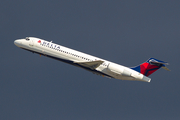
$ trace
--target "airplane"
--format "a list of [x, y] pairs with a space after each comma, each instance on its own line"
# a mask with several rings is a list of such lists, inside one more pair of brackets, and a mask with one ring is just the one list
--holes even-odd
[[122, 65], [111, 62], [97, 57], [80, 52], [54, 43], [51, 40], [50, 42], [39, 38], [31, 37], [27, 37], [23, 39], [18, 39], [14, 41], [14, 44], [18, 47], [31, 52], [36, 53], [40, 55], [46, 56], [72, 65], [77, 66], [84, 69], [92, 72], [92, 73], [110, 78], [125, 80], [137, 81], [150, 82], [151, 78], [147, 77], [157, 70], [162, 67], [166, 70], [171, 71], [165, 66], [169, 63], [153, 58], [148, 59], [147, 61], [137, 66], [133, 67], [126, 67]]

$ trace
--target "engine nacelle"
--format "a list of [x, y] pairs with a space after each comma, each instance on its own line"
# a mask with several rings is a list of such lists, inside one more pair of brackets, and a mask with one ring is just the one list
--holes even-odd
[[113, 63], [110, 63], [107, 68], [108, 68], [108, 70], [116, 74], [124, 76], [131, 76], [132, 73], [129, 71], [127, 71], [129, 70], [124, 67]]

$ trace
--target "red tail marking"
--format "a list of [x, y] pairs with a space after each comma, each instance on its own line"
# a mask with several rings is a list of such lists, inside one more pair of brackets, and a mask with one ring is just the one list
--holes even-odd
[[159, 66], [148, 64], [150, 63], [144, 63], [140, 65], [140, 67], [141, 73], [147, 76], [148, 76], [154, 72], [159, 68]]

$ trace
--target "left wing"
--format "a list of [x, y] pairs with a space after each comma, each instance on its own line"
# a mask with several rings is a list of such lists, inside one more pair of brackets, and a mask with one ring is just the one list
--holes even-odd
[[80, 65], [81, 66], [89, 68], [93, 70], [100, 66], [104, 61], [98, 60], [97, 61], [85, 62], [73, 62]]

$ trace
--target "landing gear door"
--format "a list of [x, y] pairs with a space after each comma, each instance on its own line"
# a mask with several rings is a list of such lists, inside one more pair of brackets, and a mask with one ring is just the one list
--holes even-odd
[[34, 45], [33, 40], [30, 40], [29, 42], [29, 46], [33, 47]]

